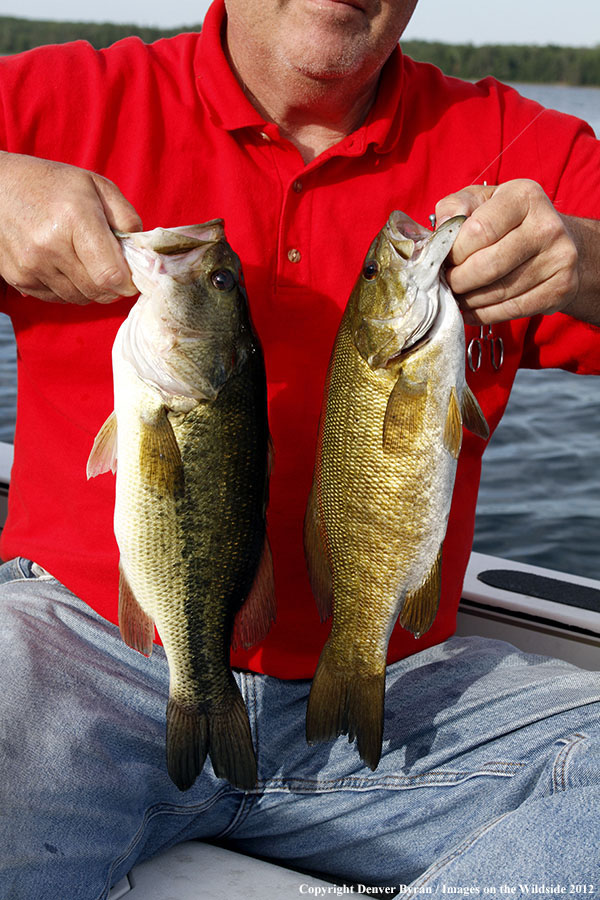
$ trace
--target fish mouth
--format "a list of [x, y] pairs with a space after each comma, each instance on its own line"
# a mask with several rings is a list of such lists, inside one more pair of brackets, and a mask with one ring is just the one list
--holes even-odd
[[168, 229], [159, 227], [148, 231], [126, 233], [117, 231], [113, 233], [121, 241], [138, 248], [147, 250], [164, 255], [171, 255], [188, 251], [206, 243], [212, 243], [225, 238], [224, 223], [223, 219], [214, 219], [207, 222], [194, 225], [173, 227]]
[[410, 264], [410, 268], [419, 268], [418, 284], [420, 288], [427, 290], [438, 276], [441, 267], [453, 245], [461, 225], [467, 217], [463, 215], [455, 216], [445, 221], [433, 232], [413, 220], [401, 211], [393, 211], [390, 216], [384, 230], [391, 246], [399, 258]]
[[205, 223], [168, 229], [158, 227], [149, 231], [128, 233], [114, 232], [120, 243], [135, 285], [141, 293], [148, 292], [157, 284], [159, 277], [165, 275], [183, 282], [193, 280], [207, 249], [225, 238], [223, 219], [215, 219]]
[[365, 341], [378, 349], [365, 357], [372, 368], [387, 368], [419, 349], [428, 341], [440, 309], [439, 292], [433, 288], [440, 276], [440, 270], [455, 240], [465, 216], [457, 216], [444, 222], [434, 233], [420, 225], [400, 211], [393, 211], [383, 229], [384, 238], [392, 255], [391, 266], [402, 271], [402, 279], [405, 289], [403, 308], [390, 309], [391, 315], [365, 318], [360, 329], [371, 337]]

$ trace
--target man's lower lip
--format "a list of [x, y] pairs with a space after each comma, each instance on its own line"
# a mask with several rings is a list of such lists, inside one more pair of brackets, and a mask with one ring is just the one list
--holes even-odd
[[344, 6], [364, 12], [363, 7], [357, 2], [352, 2], [352, 0], [312, 0], [312, 2], [323, 7], [324, 6], [332, 5], [339, 6]]

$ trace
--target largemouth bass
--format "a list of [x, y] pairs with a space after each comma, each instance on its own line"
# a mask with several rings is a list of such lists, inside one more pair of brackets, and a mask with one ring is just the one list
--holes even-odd
[[155, 624], [166, 652], [171, 676], [167, 711], [167, 769], [172, 780], [182, 792], [192, 785], [209, 754], [216, 775], [243, 789], [256, 783], [256, 762], [246, 708], [229, 666], [230, 642], [250, 646], [265, 635], [274, 616], [273, 563], [266, 537], [269, 444], [264, 363], [261, 347], [252, 327], [238, 258], [226, 242], [221, 219], [199, 225], [118, 235], [140, 297], [119, 330], [112, 349], [115, 409], [97, 436], [88, 463], [88, 478], [116, 467], [115, 533], [120, 553], [119, 626], [126, 643], [147, 656], [152, 652]]
[[334, 610], [331, 632], [320, 658], [309, 696], [306, 730], [308, 742], [333, 739], [344, 732], [355, 741], [362, 760], [374, 770], [379, 762], [382, 743], [386, 656], [390, 634], [397, 620], [417, 637], [426, 632], [435, 619], [440, 597], [442, 551], [464, 425], [485, 439], [489, 431], [478, 404], [465, 381], [464, 326], [458, 307], [440, 269], [465, 217], [448, 220], [433, 234], [396, 210], [373, 242], [346, 308], [335, 341], [325, 385], [313, 482], [305, 516], [304, 545], [312, 587], [323, 620]]

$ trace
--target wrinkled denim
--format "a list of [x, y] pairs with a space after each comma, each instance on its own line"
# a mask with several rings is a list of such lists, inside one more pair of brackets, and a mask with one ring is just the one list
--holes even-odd
[[178, 842], [193, 838], [218, 839], [237, 849], [350, 882], [399, 888], [404, 893], [456, 893], [447, 887], [471, 888], [470, 894], [515, 886], [512, 896], [526, 896], [523, 884], [539, 888], [591, 884], [600, 892], [600, 676], [559, 661], [522, 653], [504, 642], [458, 637], [388, 667], [384, 749], [376, 772], [362, 766], [355, 746], [342, 737], [333, 743], [307, 746], [303, 730], [309, 681], [285, 681], [250, 673], [236, 673], [249, 713], [258, 762], [259, 781], [255, 791], [243, 792], [216, 778], [208, 762], [193, 788], [183, 794], [169, 781], [165, 766], [165, 715], [169, 672], [162, 647], [149, 660], [125, 646], [117, 630], [36, 565], [20, 558], [0, 567], [0, 795], [0, 898], [10, 900], [104, 900], [110, 888], [137, 863]]

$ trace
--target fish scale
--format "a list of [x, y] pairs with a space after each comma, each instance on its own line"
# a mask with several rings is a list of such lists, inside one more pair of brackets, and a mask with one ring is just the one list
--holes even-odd
[[231, 641], [248, 646], [264, 637], [274, 615], [273, 565], [266, 535], [269, 453], [265, 371], [261, 348], [250, 321], [237, 258], [225, 240], [221, 220], [195, 226], [119, 236], [141, 296], [118, 333], [113, 349], [115, 409], [97, 436], [88, 465], [89, 476], [116, 467], [115, 534], [120, 551], [119, 622], [124, 641], [149, 656], [156, 625], [169, 663], [170, 687], [166, 718], [166, 753], [168, 774], [181, 791], [190, 788], [209, 755], [216, 775], [246, 790], [256, 785], [256, 763], [247, 711], [228, 662]]
[[[438, 548], [446, 527], [431, 525], [432, 518], [443, 520], [448, 498], [441, 495], [433, 496], [433, 474], [448, 455], [442, 445], [438, 411], [441, 404], [433, 392], [429, 392], [428, 404], [418, 431], [406, 433], [395, 457], [383, 453], [381, 431], [387, 403], [399, 370], [375, 373], [354, 350], [348, 316], [340, 327], [326, 407], [324, 432], [320, 449], [321, 471], [318, 486], [319, 503], [329, 555], [337, 561], [333, 571], [333, 587], [337, 613], [333, 626], [333, 635], [349, 621], [362, 619], [356, 645], [369, 642], [372, 630], [376, 633], [381, 667], [387, 647], [387, 635], [381, 630], [379, 616], [388, 619], [398, 612], [398, 589], [403, 584], [406, 591], [418, 586], [424, 575], [419, 569], [417, 552], [425, 536]], [[434, 500], [439, 508], [439, 516], [431, 516]], [[378, 610], [378, 617], [363, 613]]]
[[397, 619], [417, 637], [431, 626], [439, 604], [442, 552], [464, 422], [484, 438], [488, 428], [464, 378], [464, 331], [460, 312], [439, 270], [459, 229], [459, 220], [449, 220], [435, 236], [400, 213], [394, 214], [372, 244], [341, 321], [333, 349], [324, 390], [313, 483], [305, 517], [304, 542], [311, 584], [323, 619], [333, 611], [331, 633], [319, 659], [308, 702], [306, 731], [308, 742], [330, 740], [345, 732], [356, 741], [361, 758], [373, 769], [378, 765], [382, 747], [385, 670], [388, 641]]

